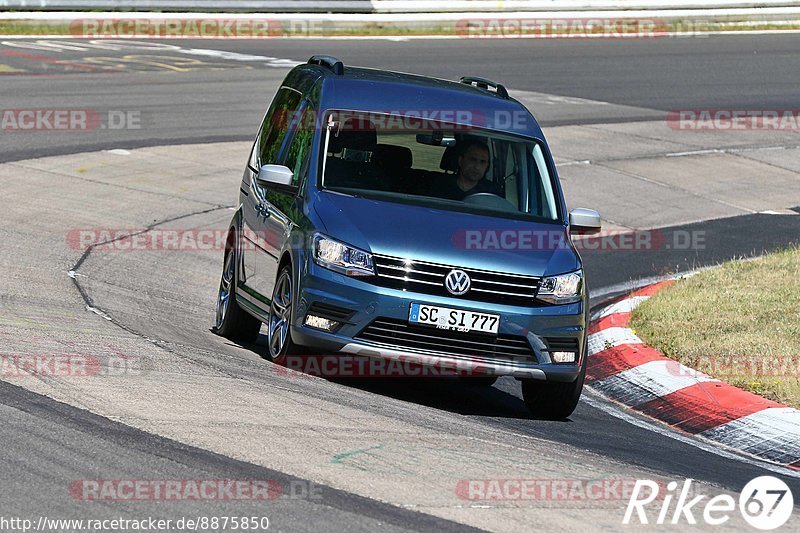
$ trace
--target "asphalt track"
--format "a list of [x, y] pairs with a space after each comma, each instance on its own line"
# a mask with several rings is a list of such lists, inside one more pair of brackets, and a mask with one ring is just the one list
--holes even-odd
[[[390, 41], [233, 41], [171, 42], [182, 48], [222, 50], [302, 61], [316, 51], [339, 55], [345, 62], [453, 78], [471, 73], [501, 80], [516, 89], [595, 100], [658, 111], [712, 107], [779, 109], [796, 107], [799, 95], [796, 79], [800, 58], [795, 52], [800, 40], [797, 36], [739, 36], [626, 42]], [[3, 108], [77, 108], [137, 111], [141, 119], [141, 129], [99, 130], [93, 133], [54, 132], [4, 133], [0, 162], [108, 149], [250, 139], [284, 67], [241, 69], [248, 62], [206, 57], [218, 70], [176, 63], [147, 60], [128, 61], [116, 72], [98, 72], [68, 64], [99, 55], [97, 50], [44, 51], [2, 46], [0, 50], [38, 56], [0, 55], [0, 60], [21, 72], [0, 79]], [[0, 408], [3, 412], [0, 497], [5, 515], [112, 515], [143, 516], [152, 509], [140, 505], [104, 506], [88, 513], [85, 504], [64, 498], [64, 487], [73, 479], [137, 477], [145, 469], [149, 478], [196, 479], [219, 477], [291, 480], [297, 478], [133, 429], [0, 381]], [[671, 479], [696, 478], [724, 490], [739, 491], [748, 480], [766, 473], [764, 468], [717, 455], [613, 416], [614, 407], [598, 399], [581, 403], [569, 422], [545, 422], [529, 418], [514, 381], [504, 378], [491, 390], [471, 390], [459, 383], [301, 383], [307, 397], [337, 403], [366, 413], [390, 416], [426, 431], [437, 423], [455, 434], [477, 434], [476, 425], [505, 436], [520, 435], [537, 439], [555, 450], [564, 444], [582, 462], [593, 456]], [[209, 330], [211, 311], [197, 308], [214, 289], [161, 273], [164, 265], [151, 263], [152, 256], [129, 256], [110, 265], [92, 256], [80, 267], [108, 285], [78, 282], [94, 304], [108, 312], [128, 333], [162, 342], [194, 363], [218, 365], [233, 378], [247, 379], [267, 388], [275, 383], [252, 363], [263, 346], [216, 346], [227, 357], [217, 362], [199, 333]], [[706, 250], [688, 253], [668, 250], [647, 254], [602, 252], [586, 254], [587, 272], [595, 290], [666, 272], [685, 270], [757, 253], [798, 241], [800, 217], [753, 215], [696, 223], [664, 232], [701, 229], [709, 235]], [[354, 529], [450, 530], [464, 526], [324, 486], [321, 500], [281, 500], [269, 509], [270, 518], [283, 530]], [[643, 119], [633, 111], [614, 117], [593, 107], [569, 120], [575, 124]], [[168, 514], [208, 514], [208, 509], [188, 504]], [[556, 108], [543, 111], [543, 125], [563, 123]], [[138, 291], [158, 301], [149, 307], [129, 293]], [[250, 509], [220, 505], [213, 510], [218, 515]], [[433, 421], [419, 420], [415, 408], [437, 413]], [[800, 496], [800, 481], [786, 477], [787, 484]], [[118, 57], [130, 51], [104, 50], [102, 56]], [[234, 191], [231, 187], [217, 203], [224, 207]], [[15, 245], [6, 252], [24, 253], [24, 246]], [[13, 316], [13, 305], [3, 305], [5, 316]], [[153, 505], [151, 514], [165, 513], [163, 506]], [[37, 256], [24, 257], [25, 264], [35, 263]], [[79, 222], [63, 220], [67, 228]], [[73, 313], [86, 313], [77, 304]]]
[[[744, 35], [626, 40], [574, 40], [570, 41], [526, 40], [356, 41], [276, 40], [238, 41], [188, 40], [158, 42], [186, 49], [209, 49], [302, 62], [315, 53], [333, 53], [349, 64], [417, 73], [451, 79], [473, 74], [493, 79], [515, 89], [609, 102], [623, 106], [665, 112], [678, 109], [794, 109], [797, 105], [797, 73], [800, 69], [796, 35]], [[120, 147], [251, 139], [284, 69], [264, 68], [258, 60], [225, 60], [218, 56], [189, 55], [167, 50], [126, 48], [122, 50], [68, 49], [57, 51], [24, 47], [0, 45], [0, 62], [20, 71], [0, 79], [4, 109], [30, 108], [35, 101], [36, 107], [134, 111], [140, 113], [141, 129], [76, 134], [16, 134], [4, 140], [0, 162], [43, 156]], [[577, 125], [599, 121], [627, 121], [652, 117], [634, 112], [623, 114], [617, 108], [612, 115], [591, 106], [566, 122]], [[544, 126], [566, 123], [556, 105], [532, 110]]]
[[[64, 498], [65, 485], [52, 482], [56, 479], [109, 479], [108, 472], [116, 476], [129, 472], [135, 477], [145, 464], [148, 471], [164, 479], [205, 479], [269, 480], [280, 483], [282, 487], [295, 487], [294, 497], [268, 499], [268, 512], [264, 512], [264, 501], [236, 502], [219, 502], [213, 507], [215, 516], [267, 516], [278, 528], [296, 531], [318, 531], [327, 527], [346, 529], [350, 523], [367, 530], [402, 531], [465, 531], [465, 526], [322, 486], [310, 487], [306, 481], [269, 469], [242, 462], [145, 433], [0, 381], [0, 410], [4, 423], [2, 485], [0, 497], [3, 503], [3, 516], [40, 517], [89, 517], [102, 520], [128, 516], [139, 519], [146, 516], [164, 517], [163, 502], [145, 502], [113, 507], [107, 504], [87, 515], [85, 500]], [[202, 502], [180, 502], [168, 516], [177, 518], [209, 516], [209, 508]]]

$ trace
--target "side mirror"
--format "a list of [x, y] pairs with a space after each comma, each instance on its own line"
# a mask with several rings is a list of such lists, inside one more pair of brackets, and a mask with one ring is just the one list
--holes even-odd
[[263, 165], [255, 178], [257, 185], [263, 188], [268, 188], [275, 185], [284, 187], [291, 186], [292, 182], [293, 172], [285, 166], [269, 164], [267, 165]]
[[601, 229], [601, 218], [598, 212], [590, 209], [582, 208], [576, 208], [569, 213], [569, 217], [570, 233], [577, 235], [589, 235], [599, 233]]

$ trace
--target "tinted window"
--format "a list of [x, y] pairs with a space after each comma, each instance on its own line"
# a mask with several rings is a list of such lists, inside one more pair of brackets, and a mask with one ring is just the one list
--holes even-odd
[[282, 142], [289, 130], [292, 119], [300, 104], [302, 96], [299, 92], [288, 88], [280, 88], [263, 122], [257, 143], [259, 156], [258, 165], [273, 164], [279, 163], [277, 159], [280, 154]]
[[351, 194], [470, 213], [558, 222], [558, 198], [544, 145], [532, 138], [516, 136], [471, 126], [430, 121], [408, 116], [350, 111], [332, 113], [332, 121], [327, 124], [325, 143], [326, 150], [323, 187]]
[[286, 156], [284, 160], [286, 166], [293, 172], [292, 185], [300, 185], [304, 180], [308, 171], [310, 158], [310, 153], [316, 125], [316, 113], [311, 107], [303, 106], [300, 112], [293, 122], [292, 127], [293, 137]]

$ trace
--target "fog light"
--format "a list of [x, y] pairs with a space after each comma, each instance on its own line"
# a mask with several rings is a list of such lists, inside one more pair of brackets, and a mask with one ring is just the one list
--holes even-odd
[[551, 353], [552, 360], [556, 363], [574, 363], [576, 360], [576, 353], [574, 352], [556, 351]]
[[310, 314], [306, 316], [304, 324], [310, 327], [330, 332], [337, 328], [340, 324], [339, 322], [331, 320], [321, 317], [314, 315]]

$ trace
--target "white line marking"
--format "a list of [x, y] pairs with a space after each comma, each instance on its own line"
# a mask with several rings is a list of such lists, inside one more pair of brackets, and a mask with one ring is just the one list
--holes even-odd
[[291, 68], [303, 62], [275, 57], [240, 53], [213, 49], [187, 48], [144, 41], [109, 40], [105, 41], [96, 39], [88, 41], [81, 41], [75, 42], [63, 40], [41, 41], [37, 40], [33, 41], [0, 42], [0, 44], [13, 47], [35, 49], [59, 53], [66, 51], [77, 50], [85, 51], [89, 49], [109, 49], [118, 51], [132, 49], [138, 50], [167, 51], [195, 56], [207, 57], [224, 60], [255, 63], [264, 63], [267, 67]]
[[665, 157], [682, 157], [696, 155], [703, 155], [712, 154], [725, 153], [725, 150], [719, 149], [704, 149], [700, 150], [669, 153], [665, 154]]
[[108, 321], [112, 321], [111, 317], [100, 310], [96, 308], [87, 305], [86, 310], [94, 313]]
[[800, 215], [800, 213], [789, 210], [785, 211], [783, 211], [765, 210], [758, 213], [761, 214], [774, 215], [795, 216]]
[[663, 154], [663, 157], [684, 157], [697, 155], [720, 154], [739, 154], [751, 152], [757, 152], [779, 150], [797, 149], [797, 145], [775, 145], [771, 146], [762, 146], [738, 148], [704, 149], [697, 150], [693, 151], [677, 152]]
[[183, 54], [219, 58], [219, 59], [246, 62], [264, 62], [273, 67], [286, 67], [290, 68], [303, 63], [298, 61], [267, 56], [263, 56], [208, 49], [186, 48], [180, 48], [176, 51]]

